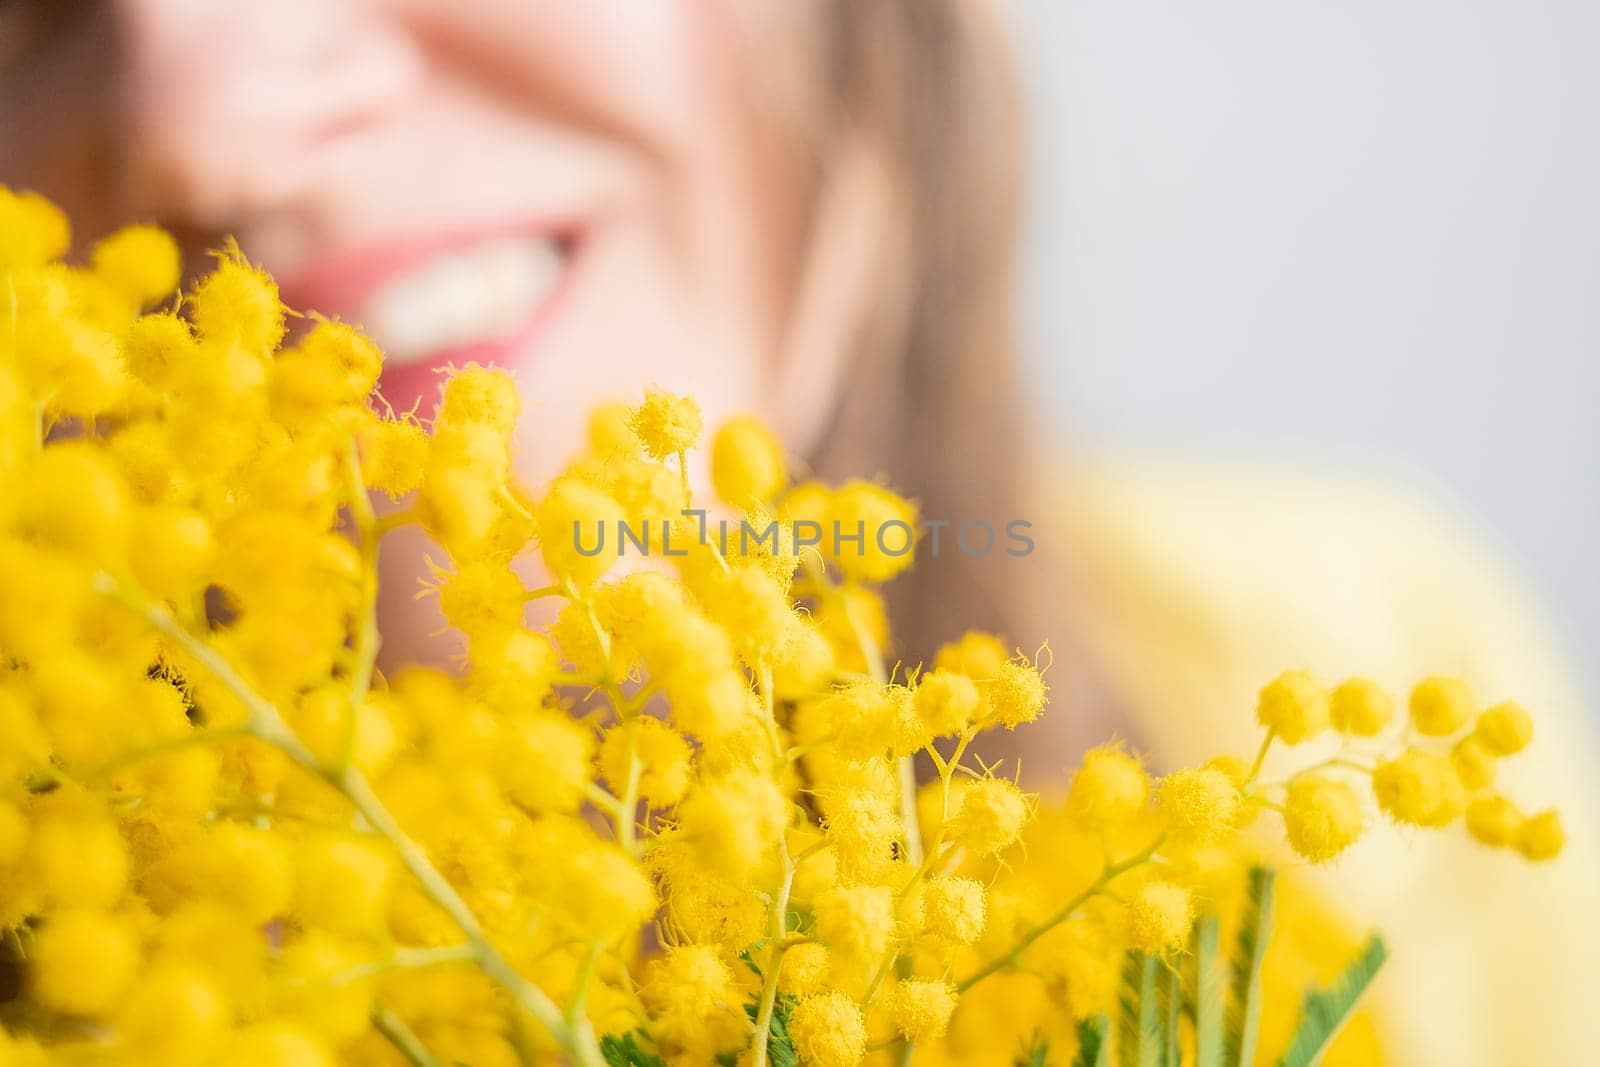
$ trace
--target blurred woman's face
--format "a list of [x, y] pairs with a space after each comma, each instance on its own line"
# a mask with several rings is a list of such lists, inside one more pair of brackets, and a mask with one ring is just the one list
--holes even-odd
[[632, 396], [647, 382], [697, 395], [711, 419], [731, 409], [767, 410], [794, 281], [800, 195], [793, 153], [754, 85], [743, 25], [722, 0], [415, 0], [121, 0], [106, 9], [94, 4], [50, 34], [112, 35], [116, 84], [104, 89], [112, 164], [87, 182], [58, 160], [23, 174], [30, 134], [50, 138], [53, 106], [107, 72], [69, 67], [91, 63], [69, 40], [40, 43], [59, 58], [38, 66], [45, 89], [0, 105], [0, 180], [32, 184], [88, 217], [109, 202], [125, 219], [151, 219], [195, 232], [211, 243], [228, 233], [280, 279], [286, 301], [363, 325], [390, 354], [384, 391], [396, 408], [431, 407], [440, 366], [474, 359], [514, 370], [529, 408], [519, 437], [525, 475], [546, 475], [580, 440], [582, 414], [597, 400]]

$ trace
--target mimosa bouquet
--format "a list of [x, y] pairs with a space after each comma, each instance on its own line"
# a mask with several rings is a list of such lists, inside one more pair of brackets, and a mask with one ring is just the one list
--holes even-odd
[[[447, 377], [434, 418], [392, 412], [375, 393], [382, 355], [354, 326], [285, 312], [273, 281], [231, 248], [184, 294], [175, 244], [157, 228], [130, 226], [96, 243], [85, 267], [66, 266], [67, 221], [39, 196], [0, 190], [0, 967], [0, 1062], [310, 1067], [324, 1063], [850, 1066], [857, 1063], [1310, 1064], [1326, 1050], [1385, 956], [1375, 938], [1325, 988], [1282, 988], [1262, 978], [1274, 904], [1270, 838], [1312, 864], [1338, 857], [1382, 814], [1546, 861], [1564, 841], [1554, 812], [1527, 816], [1492, 788], [1496, 764], [1530, 742], [1530, 715], [1512, 702], [1481, 710], [1458, 680], [1423, 679], [1400, 716], [1380, 687], [1357, 678], [1329, 690], [1291, 670], [1260, 690], [1261, 749], [1156, 778], [1116, 743], [1090, 751], [1054, 801], [1034, 796], [972, 753], [982, 733], [1023, 728], [1046, 711], [1048, 666], [986, 633], [960, 633], [927, 664], [893, 665], [880, 587], [912, 562], [916, 507], [877, 483], [789, 484], [783, 450], [759, 422], [736, 418], [709, 436], [710, 508], [696, 507], [688, 465], [704, 434], [694, 403], [660, 391], [594, 416], [587, 451], [536, 491], [512, 479], [511, 444], [519, 397], [506, 372], [470, 365]], [[440, 555], [425, 589], [463, 640], [459, 669], [378, 670], [377, 561], [387, 531], [420, 524]], [[1264, 778], [1263, 756], [1335, 730], [1343, 743], [1286, 778]], [[549, 584], [529, 588], [511, 563], [538, 555]], [[936, 772], [919, 785], [914, 757]]]

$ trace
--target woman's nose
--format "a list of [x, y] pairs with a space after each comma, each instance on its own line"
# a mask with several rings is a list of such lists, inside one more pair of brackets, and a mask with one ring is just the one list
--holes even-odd
[[314, 174], [319, 148], [340, 136], [380, 120], [388, 110], [404, 106], [421, 77], [422, 60], [402, 27], [384, 19], [381, 8], [355, 0], [275, 0], [271, 3], [242, 3], [237, 0], [119, 0], [125, 46], [126, 166], [134, 206], [162, 218], [211, 229], [223, 228], [290, 201]]

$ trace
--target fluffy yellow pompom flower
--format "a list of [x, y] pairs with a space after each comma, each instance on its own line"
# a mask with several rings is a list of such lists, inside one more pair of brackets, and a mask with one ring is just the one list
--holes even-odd
[[354, 944], [315, 933], [289, 942], [279, 958], [276, 972], [288, 987], [283, 994], [293, 1006], [293, 1016], [338, 1045], [350, 1040], [366, 1029], [362, 1016], [370, 1012], [373, 992], [371, 982], [350, 982], [334, 986], [318, 981], [318, 976], [344, 971], [356, 964], [360, 957]]
[[198, 968], [182, 961], [160, 962], [139, 978], [116, 1016], [120, 1047], [134, 1062], [198, 1066], [215, 1062], [215, 1053], [225, 1038], [230, 1009], [215, 983]]
[[943, 645], [935, 655], [934, 668], [961, 674], [978, 681], [984, 681], [994, 676], [1011, 657], [1005, 644], [998, 636], [980, 631], [968, 631], [955, 641]]
[[1409, 707], [1411, 722], [1420, 734], [1432, 737], [1444, 737], [1454, 734], [1467, 724], [1472, 714], [1472, 701], [1470, 692], [1464, 682], [1455, 678], [1435, 676], [1423, 680], [1414, 687], [1410, 695]]
[[522, 806], [534, 812], [573, 812], [580, 806], [589, 780], [593, 741], [590, 731], [563, 715], [541, 711], [518, 717], [508, 728], [505, 747], [500, 751], [498, 769], [509, 796]]
[[1503, 702], [1481, 713], [1477, 719], [1474, 735], [1494, 755], [1505, 757], [1514, 755], [1523, 750], [1531, 741], [1534, 727], [1532, 718], [1526, 710], [1514, 702]]
[[310, 926], [351, 935], [373, 934], [384, 930], [389, 890], [394, 864], [384, 845], [350, 836], [326, 834], [313, 836], [298, 849], [295, 864], [295, 893], [293, 909], [297, 917]]
[[729, 419], [716, 431], [711, 444], [711, 465], [713, 484], [718, 496], [732, 507], [747, 508], [755, 503], [770, 504], [783, 490], [787, 477], [781, 444], [763, 422], [753, 417], [740, 416]]
[[522, 621], [526, 592], [520, 580], [507, 564], [491, 560], [482, 560], [459, 565], [453, 573], [436, 570], [434, 576], [440, 610], [447, 622], [473, 637], [498, 629], [516, 628]]
[[1329, 713], [1332, 726], [1341, 733], [1357, 737], [1374, 737], [1387, 728], [1393, 717], [1393, 701], [1389, 694], [1373, 681], [1363, 678], [1350, 678], [1334, 689], [1329, 699]]
[[228, 1044], [221, 1060], [233, 1067], [332, 1067], [333, 1058], [312, 1033], [300, 1027], [280, 1022], [250, 1024], [238, 1030]]
[[921, 1043], [937, 1039], [944, 1035], [957, 1004], [957, 993], [947, 982], [933, 980], [907, 979], [897, 984], [891, 996], [890, 1005], [896, 1028], [910, 1042]]
[[[706, 662], [682, 664], [669, 671], [661, 681], [672, 707], [673, 722], [685, 732], [703, 740], [724, 737], [735, 733], [750, 720], [752, 694], [731, 663], [717, 662], [721, 657], [710, 655]], [[695, 616], [685, 616], [681, 621], [687, 626]]]
[[[827, 723], [836, 737], [839, 753], [848, 760], [863, 762], [879, 757], [896, 745], [902, 712], [914, 720], [914, 704], [909, 695], [900, 687], [880, 685], [869, 681], [857, 681], [839, 688], [816, 705], [816, 716]], [[922, 732], [920, 721], [915, 721], [914, 730]]]
[[896, 920], [893, 894], [888, 886], [868, 885], [837, 886], [818, 898], [814, 907], [818, 936], [835, 951], [845, 956], [863, 959], [875, 959], [883, 954], [895, 932]]
[[803, 997], [820, 991], [826, 982], [830, 963], [830, 954], [826, 946], [813, 942], [792, 945], [784, 954], [780, 967], [778, 982], [780, 991], [791, 996]]
[[1234, 830], [1240, 814], [1241, 800], [1238, 788], [1232, 778], [1219, 769], [1203, 767], [1178, 771], [1162, 780], [1158, 794], [1158, 804], [1173, 831], [1182, 838], [1204, 844], [1214, 843], [1226, 837]]
[[1361, 837], [1365, 821], [1359, 798], [1353, 788], [1346, 783], [1326, 776], [1313, 774], [1296, 778], [1289, 787], [1284, 806], [1284, 821], [1288, 840], [1298, 854], [1313, 863], [1326, 862], [1336, 857]]
[[128, 382], [115, 336], [80, 319], [24, 318], [7, 330], [10, 351], [5, 361], [30, 392], [37, 395], [40, 408], [51, 416], [91, 416], [109, 412], [124, 398]]
[[1463, 738], [1453, 746], [1450, 757], [1453, 767], [1464, 786], [1470, 791], [1482, 790], [1493, 784], [1497, 772], [1496, 755], [1480, 737], [1474, 734]]
[[1287, 744], [1294, 745], [1316, 736], [1327, 728], [1329, 719], [1329, 697], [1304, 669], [1284, 672], [1260, 691], [1257, 708], [1257, 721], [1273, 732], [1275, 737]]
[[180, 258], [176, 243], [168, 233], [156, 226], [132, 225], [123, 228], [97, 242], [91, 254], [91, 262], [95, 273], [120, 292], [141, 306], [152, 304], [171, 294], [178, 284], [180, 276]]
[[981, 699], [976, 683], [968, 676], [943, 668], [928, 672], [920, 678], [913, 696], [913, 711], [934, 738], [960, 734], [971, 722], [978, 711]]
[[1438, 826], [1447, 823], [1463, 810], [1465, 805], [1464, 789], [1448, 758], [1421, 749], [1409, 748], [1393, 759], [1380, 763], [1372, 773], [1373, 790], [1381, 808], [1398, 822], [1421, 826]]
[[609, 941], [635, 929], [656, 912], [657, 901], [651, 882], [634, 860], [615, 844], [590, 835], [581, 837], [574, 833], [574, 846], [566, 854], [553, 857], [557, 862], [540, 878], [548, 878], [548, 912], [553, 918], [570, 923], [576, 935]]
[[1091, 749], [1085, 754], [1083, 764], [1070, 785], [1067, 802], [1068, 812], [1096, 829], [1113, 829], [1143, 810], [1149, 797], [1149, 779], [1139, 761], [1120, 747], [1112, 745]]
[[[159, 868], [164, 892], [177, 898], [197, 892], [212, 898], [246, 921], [261, 925], [279, 917], [289, 909], [293, 894], [294, 860], [284, 837], [253, 826], [227, 822], [212, 826], [204, 836], [195, 839], [169, 857]], [[149, 885], [147, 895], [160, 899], [162, 894]]]
[[175, 599], [195, 593], [212, 563], [215, 546], [212, 530], [204, 515], [194, 509], [178, 507], [158, 507], [141, 510], [135, 517], [129, 562], [145, 588], [154, 594]]
[[1027, 800], [1015, 785], [1003, 779], [985, 778], [970, 783], [961, 795], [960, 808], [949, 823], [953, 838], [979, 854], [994, 853], [1006, 847], [1016, 840], [1029, 813]]
[[823, 483], [815, 480], [809, 480], [790, 487], [778, 503], [777, 512], [787, 521], [803, 521], [814, 522], [825, 528], [831, 490]]
[[692, 751], [682, 736], [659, 720], [641, 716], [629, 724], [620, 724], [607, 731], [600, 747], [599, 766], [606, 783], [620, 795], [627, 786], [630, 746], [639, 768], [636, 786], [639, 796], [654, 807], [666, 807], [678, 802], [689, 787]]
[[693, 843], [696, 853], [710, 868], [738, 878], [744, 877], [771, 851], [778, 836], [787, 825], [791, 808], [779, 787], [766, 776], [750, 771], [735, 771], [725, 776], [700, 784], [679, 808], [680, 823], [687, 840]]
[[27, 864], [33, 884], [48, 898], [68, 907], [103, 908], [113, 905], [126, 887], [129, 864], [126, 848], [117, 828], [109, 820], [63, 812], [59, 815], [51, 814], [35, 820], [28, 844]]
[[188, 305], [192, 319], [202, 338], [211, 341], [236, 344], [253, 353], [271, 353], [284, 335], [284, 314], [275, 281], [264, 272], [249, 265], [236, 250], [219, 257], [217, 267], [196, 286]]
[[5, 236], [0, 242], [0, 275], [21, 267], [36, 266], [63, 255], [69, 247], [71, 231], [66, 215], [54, 204], [44, 197], [31, 191], [15, 192], [0, 185], [0, 233]]
[[74, 551], [101, 562], [110, 562], [121, 554], [129, 533], [131, 509], [126, 486], [104, 454], [83, 442], [67, 442], [42, 451], [15, 487], [20, 497], [10, 521], [13, 533], [57, 550]]
[[1127, 910], [1127, 930], [1130, 947], [1144, 953], [1159, 953], [1181, 947], [1187, 939], [1194, 912], [1194, 904], [1189, 890], [1173, 883], [1161, 880], [1151, 880], [1140, 886], [1129, 898]]
[[993, 720], [1009, 729], [1036, 720], [1043, 711], [1047, 700], [1048, 689], [1036, 668], [1024, 662], [1009, 661], [1002, 664], [985, 685], [989, 714]]
[[651, 961], [647, 968], [640, 992], [646, 1003], [658, 1011], [697, 1017], [707, 1016], [724, 1007], [737, 1007], [740, 998], [729, 967], [713, 946], [685, 945], [668, 948], [663, 955]]
[[134, 930], [127, 921], [103, 912], [63, 911], [49, 917], [28, 951], [28, 974], [33, 996], [47, 1008], [70, 1015], [97, 1016], [112, 1008], [132, 981], [139, 962], [139, 945]]
[[1515, 842], [1524, 822], [1523, 816], [1514, 804], [1504, 797], [1494, 793], [1473, 798], [1467, 807], [1465, 821], [1470, 834], [1481, 843], [1493, 847], [1507, 847]]
[[360, 404], [375, 387], [382, 365], [382, 355], [376, 344], [356, 327], [332, 320], [319, 319], [305, 337], [291, 350], [280, 354], [274, 370], [274, 392], [281, 388], [278, 379], [284, 369], [298, 364], [303, 365], [302, 382], [322, 389], [325, 395], [320, 397], [303, 395], [293, 399], [302, 410], [322, 411], [335, 406], [352, 406]]
[[1110, 930], [1098, 924], [1068, 922], [1054, 929], [1039, 942], [1031, 958], [1043, 973], [1058, 977], [1064, 988], [1065, 1006], [1073, 1019], [1082, 1020], [1115, 1010], [1122, 974], [1120, 953]]
[[814, 1067], [854, 1067], [865, 1055], [867, 1034], [864, 1017], [858, 1005], [842, 992], [830, 991], [801, 999], [792, 1010], [788, 1026], [789, 1035], [802, 1063]]
[[740, 654], [747, 664], [771, 663], [784, 658], [788, 648], [796, 639], [798, 624], [784, 585], [759, 566], [735, 565], [725, 572], [715, 571], [701, 592], [706, 610], [735, 641]]
[[628, 424], [648, 455], [658, 460], [681, 454], [693, 447], [704, 426], [698, 406], [692, 399], [657, 389], [647, 391], [644, 402], [630, 412]]
[[[418, 501], [419, 518], [422, 524], [452, 555], [469, 556], [486, 543], [504, 510], [496, 497], [505, 489], [502, 481], [470, 466], [439, 447], [444, 442], [436, 435], [433, 450], [425, 470]], [[452, 439], [451, 444], [459, 443], [459, 439]]]
[[621, 506], [602, 490], [575, 478], [565, 477], [553, 482], [536, 512], [540, 534], [540, 549], [547, 567], [557, 576], [571, 579], [581, 586], [591, 584], [608, 571], [618, 556], [608, 540], [616, 535], [617, 524], [623, 517]]
[[879, 876], [892, 860], [895, 842], [904, 835], [893, 801], [875, 789], [843, 789], [828, 798], [825, 833], [837, 859], [840, 878], [849, 881], [870, 880]]
[[1566, 841], [1566, 835], [1558, 812], [1550, 809], [1527, 818], [1518, 830], [1514, 840], [1515, 847], [1525, 858], [1535, 861], [1545, 861], [1553, 859], [1561, 853]]
[[629, 427], [630, 406], [622, 401], [597, 405], [590, 414], [586, 429], [589, 450], [596, 456], [603, 459], [636, 454], [639, 442]]
[[986, 911], [985, 891], [982, 883], [972, 878], [940, 876], [930, 876], [922, 886], [923, 931], [935, 938], [955, 944], [969, 944], [977, 940], [984, 928]]
[[521, 407], [515, 381], [509, 373], [500, 368], [470, 363], [453, 373], [444, 386], [441, 404], [435, 420], [436, 429], [454, 430], [472, 426], [484, 426], [503, 438], [513, 432]]
[[909, 567], [914, 562], [917, 514], [913, 505], [888, 489], [871, 482], [857, 479], [849, 481], [834, 491], [829, 498], [821, 543], [829, 552], [833, 561], [847, 578], [874, 583], [886, 582]]
[[875, 648], [883, 649], [889, 637], [887, 611], [882, 596], [867, 586], [845, 585], [824, 598], [812, 617], [819, 632], [829, 643], [834, 656], [841, 668], [863, 672], [867, 670], [868, 664], [861, 647], [861, 638], [864, 634]]
[[188, 323], [173, 313], [154, 313], [139, 317], [129, 328], [123, 339], [123, 354], [127, 371], [152, 389], [163, 390], [171, 389], [186, 377], [200, 358], [200, 348]]
[[467, 681], [472, 692], [492, 705], [507, 711], [521, 711], [539, 708], [559, 672], [558, 657], [549, 639], [544, 635], [516, 627], [491, 627], [477, 632], [470, 638], [469, 659], [472, 668]]

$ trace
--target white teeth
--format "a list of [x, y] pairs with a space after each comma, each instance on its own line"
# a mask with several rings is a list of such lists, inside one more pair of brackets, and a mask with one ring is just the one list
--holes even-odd
[[562, 256], [554, 241], [496, 237], [460, 253], [439, 256], [387, 283], [366, 302], [359, 320], [394, 362], [409, 362], [465, 345], [505, 338], [520, 328], [561, 278]]

